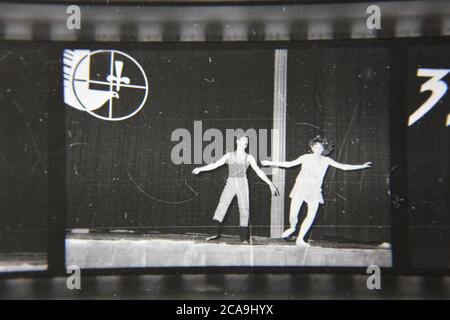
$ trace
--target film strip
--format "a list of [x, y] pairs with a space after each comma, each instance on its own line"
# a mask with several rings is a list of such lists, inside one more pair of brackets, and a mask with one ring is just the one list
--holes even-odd
[[[5, 40], [83, 41], [108, 42], [157, 42], [272, 41], [332, 40], [424, 37], [435, 36], [448, 36], [450, 32], [449, 9], [447, 1], [414, 1], [415, 9], [405, 9], [405, 1], [392, 2], [317, 4], [292, 5], [288, 2], [284, 5], [243, 5], [217, 4], [213, 6], [204, 6], [200, 4], [163, 6], [159, 5], [126, 5], [126, 3], [103, 5], [98, 4], [88, 5], [81, 3], [73, 8], [68, 4], [46, 4], [30, 3], [26, 4], [2, 3], [1, 17], [2, 21], [0, 36]], [[376, 6], [373, 13], [378, 13], [378, 8], [383, 19], [382, 28], [368, 28], [367, 23], [371, 13], [370, 5]], [[80, 12], [79, 26], [73, 19]]]
[[[2, 277], [53, 275], [56, 288], [66, 275], [83, 271], [94, 282], [97, 275], [117, 274], [132, 280], [144, 274], [165, 274], [160, 280], [148, 279], [149, 283], [172, 291], [173, 283], [221, 282], [236, 281], [259, 282], [265, 272], [281, 273], [265, 280], [268, 289], [277, 278], [286, 284], [311, 282], [317, 272], [336, 287], [354, 288], [351, 295], [373, 297], [363, 280], [372, 272], [386, 274], [387, 296], [399, 294], [405, 283], [418, 289], [417, 297], [431, 293], [448, 297], [449, 244], [448, 189], [448, 62], [450, 23], [450, 3], [438, 1], [417, 1], [415, 9], [405, 9], [404, 1], [375, 3], [218, 5], [79, 4], [69, 9], [72, 4], [0, 3], [0, 63], [6, 76], [0, 83], [0, 103], [5, 106], [2, 127], [2, 143], [4, 203]], [[296, 184], [310, 179], [288, 168], [292, 165], [321, 178], [319, 186]], [[368, 28], [368, 18], [378, 11], [368, 11], [369, 4], [381, 10], [381, 28]], [[311, 159], [318, 145], [326, 165], [323, 170]], [[327, 142], [321, 138], [330, 136], [335, 150], [326, 158]], [[10, 288], [12, 279], [3, 281], [2, 289]], [[423, 281], [421, 275], [442, 276]], [[229, 168], [213, 172], [220, 164]], [[107, 283], [123, 282], [121, 276]], [[206, 241], [212, 235], [222, 238]], [[30, 280], [19, 280], [30, 286]]]

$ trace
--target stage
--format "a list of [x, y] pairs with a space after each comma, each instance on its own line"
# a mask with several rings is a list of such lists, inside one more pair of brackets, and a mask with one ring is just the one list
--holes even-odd
[[47, 269], [47, 260], [45, 254], [21, 253], [0, 253], [0, 272], [9, 272], [32, 271], [43, 271]]
[[223, 236], [220, 240], [213, 242], [204, 241], [205, 235], [197, 234], [178, 235], [148, 234], [74, 233], [68, 233], [66, 240], [66, 265], [76, 265], [82, 268], [177, 267], [196, 267], [215, 266], [238, 267], [268, 267], [327, 266], [350, 267], [366, 267], [370, 265], [377, 265], [381, 267], [390, 267], [392, 263], [392, 254], [389, 246], [376, 246], [356, 244], [323, 243], [311, 241], [310, 247], [297, 247], [294, 242], [289, 242], [282, 239], [275, 239], [253, 236], [251, 244], [241, 244], [238, 237], [230, 236]]

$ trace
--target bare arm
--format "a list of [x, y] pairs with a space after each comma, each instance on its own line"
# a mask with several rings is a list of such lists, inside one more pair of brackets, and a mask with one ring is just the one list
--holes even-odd
[[303, 160], [302, 156], [300, 156], [300, 157], [292, 161], [285, 161], [281, 162], [271, 161], [265, 160], [261, 162], [263, 166], [275, 166], [285, 168], [289, 168], [300, 165], [301, 164]]
[[201, 172], [213, 170], [225, 164], [226, 162], [229, 158], [229, 153], [228, 153], [223, 156], [223, 157], [216, 161], [210, 164], [206, 165], [202, 167], [195, 168], [192, 172], [192, 173], [197, 175], [198, 174]]
[[264, 173], [259, 167], [256, 162], [255, 158], [253, 156], [249, 155], [248, 158], [249, 163], [252, 168], [256, 173], [264, 182], [268, 184], [271, 190], [273, 195], [277, 196], [280, 194], [279, 193], [276, 187], [272, 182]]
[[340, 163], [330, 158], [327, 158], [330, 165], [336, 168], [347, 171], [350, 170], [358, 170], [362, 169], [369, 168], [373, 165], [372, 164], [371, 162], [367, 162], [361, 165], [357, 165], [345, 164]]

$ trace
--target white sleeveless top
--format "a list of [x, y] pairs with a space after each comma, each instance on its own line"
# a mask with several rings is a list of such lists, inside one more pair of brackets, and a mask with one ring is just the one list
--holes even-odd
[[239, 159], [236, 151], [230, 153], [230, 156], [227, 161], [228, 167], [228, 177], [237, 177], [241, 178], [242, 177], [246, 178], [246, 172], [249, 165], [248, 160], [247, 162], [248, 154], [245, 154], [245, 155], [244, 159]]
[[329, 158], [322, 156], [319, 158], [312, 154], [307, 154], [302, 156], [301, 157], [302, 163], [300, 172], [297, 178], [294, 186], [290, 194], [290, 198], [300, 198], [309, 203], [324, 203], [324, 199], [322, 193], [322, 184], [329, 165]]
[[301, 156], [302, 162], [301, 169], [299, 174], [296, 179], [299, 183], [305, 184], [312, 188], [317, 189], [321, 189], [322, 184], [326, 173], [329, 166], [329, 158], [322, 156], [319, 158], [313, 154], [308, 154]]

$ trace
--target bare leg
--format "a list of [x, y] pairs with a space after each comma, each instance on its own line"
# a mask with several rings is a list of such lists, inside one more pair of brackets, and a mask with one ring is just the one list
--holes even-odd
[[307, 244], [304, 240], [304, 238], [306, 234], [310, 228], [316, 216], [316, 214], [318, 209], [319, 203], [308, 203], [308, 208], [307, 215], [302, 224], [300, 228], [299, 235], [296, 242], [297, 245], [307, 245]]
[[294, 231], [295, 231], [298, 220], [298, 215], [300, 210], [303, 203], [303, 199], [301, 198], [291, 198], [291, 202], [290, 209], [289, 218], [290, 226], [287, 230], [283, 232], [282, 237], [283, 238], [289, 237]]

